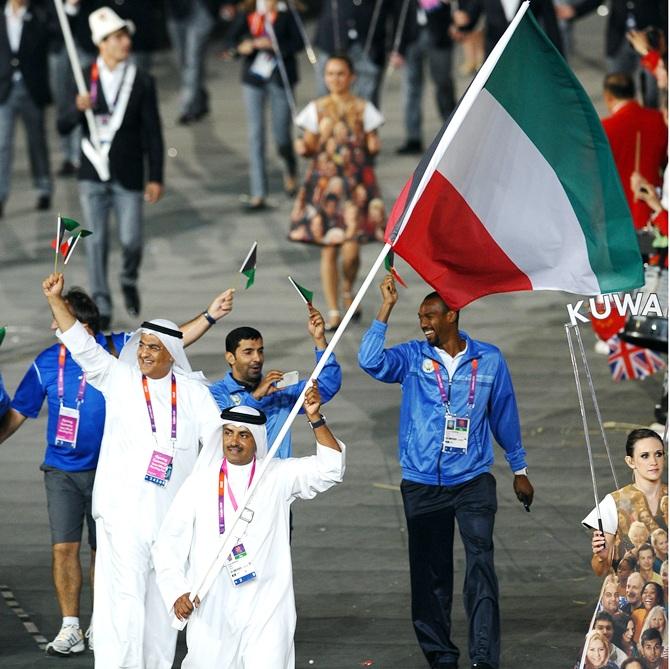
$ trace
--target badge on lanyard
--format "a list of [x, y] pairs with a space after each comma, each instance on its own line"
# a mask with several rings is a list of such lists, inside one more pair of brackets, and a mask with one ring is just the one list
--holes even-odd
[[83, 371], [80, 381], [76, 398], [76, 408], [73, 408], [64, 406], [64, 373], [66, 353], [66, 347], [62, 344], [59, 351], [57, 381], [57, 395], [60, 403], [55, 434], [55, 445], [63, 447], [75, 448], [76, 446], [80, 416], [79, 407], [83, 401], [86, 385], [86, 376]]
[[442, 452], [447, 453], [467, 453], [470, 419], [466, 417], [459, 417], [451, 415], [448, 412], [445, 416], [445, 427], [442, 445]]
[[76, 447], [80, 413], [78, 409], [70, 408], [61, 405], [59, 411], [56, 428], [55, 440], [57, 446], [68, 446], [72, 448]]
[[[246, 549], [239, 537], [227, 560], [226, 567], [234, 586], [238, 586], [255, 578], [257, 575]], [[234, 494], [229, 484], [225, 485], [228, 477], [227, 461], [224, 457], [219, 474], [218, 493], [219, 534], [225, 534], [225, 511], [224, 504], [226, 490], [233, 508], [237, 512], [238, 505]], [[247, 485], [247, 490], [254, 479], [256, 465], [256, 458], [254, 457], [249, 479]], [[253, 514], [246, 520], [243, 513], [241, 519], [248, 523], [253, 519]]]
[[159, 447], [156, 432], [156, 425], [146, 376], [142, 375], [142, 381], [152, 432], [156, 446], [156, 448], [152, 453], [144, 480], [164, 488], [169, 481], [171, 476], [173, 465], [177, 432], [177, 401], [176, 380], [173, 372], [171, 379], [171, 451], [167, 452]]
[[450, 400], [451, 380], [449, 384], [449, 393], [445, 390], [438, 363], [432, 360], [433, 367], [441, 397], [445, 408], [445, 424], [441, 449], [443, 453], [458, 454], [466, 454], [468, 446], [470, 422], [469, 414], [474, 406], [478, 360], [473, 358], [467, 406], [467, 414], [463, 416], [454, 415], [451, 411]]
[[226, 567], [234, 585], [239, 586], [246, 582], [256, 579], [257, 575], [250, 558], [247, 553], [244, 544], [240, 542], [234, 547], [227, 560]]

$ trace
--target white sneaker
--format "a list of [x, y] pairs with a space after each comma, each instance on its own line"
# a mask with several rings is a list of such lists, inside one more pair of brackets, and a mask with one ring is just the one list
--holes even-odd
[[89, 626], [85, 633], [85, 638], [86, 638], [89, 651], [93, 651], [94, 649], [93, 634], [93, 629], [91, 625], [89, 625]]
[[73, 625], [67, 625], [61, 627], [60, 631], [53, 641], [46, 646], [46, 655], [52, 655], [67, 656], [71, 654], [77, 654], [85, 651], [84, 637], [81, 629]]
[[598, 339], [595, 344], [594, 347], [595, 352], [601, 355], [609, 355], [610, 351], [609, 345], [604, 341]]

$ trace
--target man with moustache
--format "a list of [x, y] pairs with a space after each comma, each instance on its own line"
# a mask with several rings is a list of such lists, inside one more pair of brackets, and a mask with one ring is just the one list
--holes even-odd
[[[231, 368], [227, 375], [210, 386], [210, 391], [220, 409], [238, 405], [249, 406], [263, 411], [267, 418], [267, 433], [270, 446], [283, 425], [306, 382], [302, 381], [279, 389], [277, 385], [284, 373], [274, 368], [263, 377], [263, 366], [265, 358], [264, 341], [260, 332], [252, 327], [244, 326], [232, 330], [226, 337], [226, 360]], [[322, 401], [327, 402], [339, 391], [342, 378], [340, 365], [332, 354], [319, 376], [319, 385]], [[307, 328], [314, 344], [315, 360], [317, 364], [327, 346], [323, 316], [311, 304], [308, 308], [308, 321]], [[280, 459], [291, 457], [291, 435], [289, 431], [276, 454]]]
[[[193, 372], [183, 348], [183, 334], [172, 321], [159, 319], [143, 323], [125, 345], [118, 359], [105, 350], [74, 316], [63, 298], [63, 274], [53, 273], [43, 281], [42, 288], [59, 329], [57, 335], [86, 375], [86, 381], [105, 396], [106, 418], [93, 492], [92, 514], [96, 522], [97, 545], [93, 621], [95, 633], [95, 669], [143, 668], [170, 669], [174, 659], [176, 632], [160, 599], [150, 555], [150, 550], [169, 507], [181, 485], [192, 471], [199, 449], [199, 442], [208, 443], [220, 428], [219, 412], [199, 372]], [[64, 436], [76, 435], [79, 419], [78, 411], [68, 411], [61, 423], [60, 430]]]
[[225, 668], [230, 669], [294, 669], [295, 663], [293, 639], [296, 621], [289, 536], [289, 508], [295, 499], [311, 499], [342, 481], [345, 466], [344, 445], [334, 437], [320, 411], [321, 400], [317, 386], [306, 389], [304, 408], [316, 442], [316, 451], [309, 457], [271, 460], [245, 510], [248, 517], [232, 528], [237, 538], [228, 563], [216, 576], [201, 602], [190, 594], [206, 573], [236, 510], [243, 501], [268, 451], [265, 416], [261, 411], [247, 406], [229, 407], [222, 412], [223, 426], [217, 437], [204, 447], [194, 470], [174, 500], [153, 550], [158, 582], [167, 609], [172, 610], [177, 618], [189, 620], [187, 635], [188, 654], [182, 666], [197, 669]]
[[431, 667], [457, 669], [459, 650], [451, 639], [451, 608], [453, 596], [453, 554], [454, 520], [458, 523], [466, 554], [464, 602], [469, 621], [469, 654], [472, 669], [495, 669], [499, 668], [500, 628], [497, 579], [494, 568], [492, 535], [496, 508], [496, 482], [490, 471], [494, 459], [491, 432], [502, 447], [514, 476], [514, 492], [528, 510], [533, 498], [533, 487], [528, 479], [518, 412], [510, 375], [500, 349], [490, 344], [477, 341], [458, 329], [459, 312], [449, 307], [437, 293], [428, 294], [419, 307], [419, 323], [426, 340], [415, 340], [384, 349], [387, 322], [399, 296], [392, 276], [387, 275], [380, 286], [383, 300], [376, 319], [363, 338], [358, 356], [360, 367], [378, 381], [401, 384], [403, 390], [400, 417], [399, 452], [403, 478], [401, 488], [408, 531], [413, 623], [419, 643]]

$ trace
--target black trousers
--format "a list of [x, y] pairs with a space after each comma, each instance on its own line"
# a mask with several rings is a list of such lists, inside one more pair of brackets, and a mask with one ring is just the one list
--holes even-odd
[[495, 477], [487, 473], [465, 483], [451, 487], [421, 484], [403, 480], [401, 486], [408, 531], [413, 624], [418, 641], [431, 668], [437, 668], [457, 664], [460, 651], [451, 640], [451, 612], [453, 597], [453, 546], [455, 519], [458, 524], [466, 555], [466, 569], [463, 591], [464, 606], [469, 620], [469, 653], [471, 663], [484, 662], [494, 667], [499, 667], [500, 641], [500, 621], [498, 601], [498, 584], [494, 568], [493, 532], [495, 513], [497, 509]]

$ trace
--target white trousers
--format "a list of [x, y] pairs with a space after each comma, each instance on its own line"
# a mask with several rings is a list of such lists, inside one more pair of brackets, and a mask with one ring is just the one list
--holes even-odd
[[150, 545], [148, 540], [135, 536], [131, 528], [115, 528], [111, 532], [99, 518], [96, 522], [97, 540], [93, 621], [95, 669], [171, 669], [175, 653], [177, 633], [171, 626], [168, 613], [160, 596], [150, 558]]

